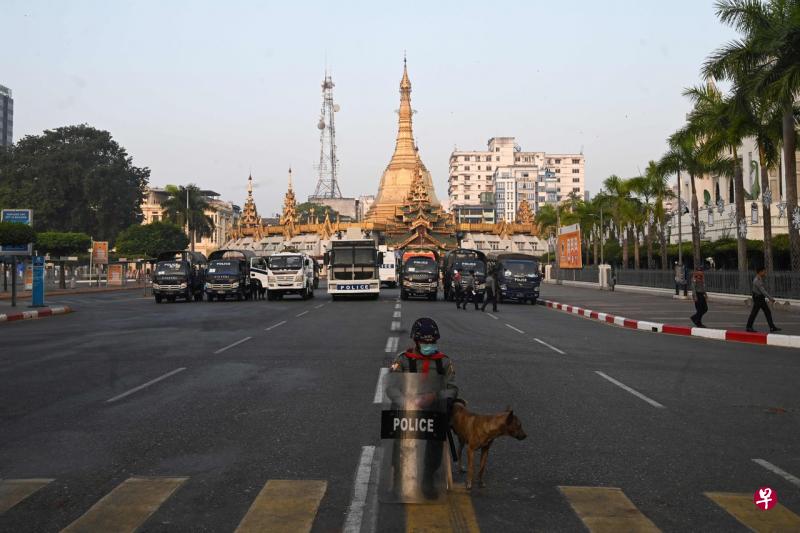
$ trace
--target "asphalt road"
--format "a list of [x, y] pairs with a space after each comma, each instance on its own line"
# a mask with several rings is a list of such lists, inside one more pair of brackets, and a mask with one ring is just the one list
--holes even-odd
[[[399, 301], [397, 290], [384, 290], [379, 301], [331, 301], [321, 288], [314, 300], [157, 304], [136, 291], [52, 298], [51, 303], [71, 303], [78, 312], [61, 317], [0, 325], [0, 531], [116, 530], [188, 531], [277, 530], [276, 519], [288, 530], [340, 531], [344, 525], [360, 524], [363, 531], [443, 530], [484, 531], [649, 531], [745, 531], [771, 525], [778, 531], [800, 526], [800, 351], [656, 334], [613, 327], [537, 306], [504, 304], [496, 315], [460, 310], [448, 302]], [[485, 488], [454, 491], [446, 505], [390, 505], [376, 502], [373, 446], [380, 448], [380, 405], [374, 402], [380, 370], [407, 343], [410, 324], [421, 315], [434, 317], [443, 333], [440, 348], [454, 360], [460, 392], [475, 412], [494, 413], [512, 406], [529, 437], [525, 440], [499, 439], [491, 450]], [[751, 495], [764, 485], [775, 489], [781, 507], [757, 512]]]

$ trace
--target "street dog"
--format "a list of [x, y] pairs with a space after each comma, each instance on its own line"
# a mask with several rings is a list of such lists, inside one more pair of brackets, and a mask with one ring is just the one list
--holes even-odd
[[466, 408], [466, 402], [457, 399], [454, 404], [451, 419], [451, 427], [459, 439], [458, 462], [458, 467], [461, 472], [465, 472], [462, 465], [463, 449], [466, 444], [467, 450], [467, 477], [465, 485], [467, 489], [471, 489], [473, 482], [473, 455], [476, 450], [481, 449], [480, 466], [478, 477], [479, 488], [485, 487], [483, 477], [487, 462], [489, 449], [496, 438], [503, 436], [510, 436], [522, 441], [527, 436], [523, 429], [520, 421], [510, 408], [504, 412], [494, 415], [480, 415], [469, 412]]

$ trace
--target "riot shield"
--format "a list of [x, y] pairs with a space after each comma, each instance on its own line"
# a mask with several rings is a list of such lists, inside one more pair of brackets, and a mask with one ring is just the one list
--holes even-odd
[[445, 377], [432, 372], [427, 374], [391, 372], [384, 377], [384, 397], [381, 424], [381, 461], [379, 491], [379, 501], [387, 503], [435, 503], [446, 496], [446, 468], [449, 455], [445, 450], [448, 427]]

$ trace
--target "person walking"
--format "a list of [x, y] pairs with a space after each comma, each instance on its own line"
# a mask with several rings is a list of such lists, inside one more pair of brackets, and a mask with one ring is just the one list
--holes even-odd
[[468, 275], [464, 277], [465, 287], [463, 295], [463, 309], [466, 310], [466, 305], [471, 302], [474, 303], [475, 310], [479, 310], [476, 291], [476, 284], [475, 271], [470, 269]]
[[455, 301], [457, 305], [457, 309], [460, 308], [463, 295], [462, 276], [458, 270], [454, 270], [454, 273], [452, 279], [452, 284], [453, 296]]
[[485, 287], [486, 295], [481, 309], [484, 313], [487, 306], [490, 301], [492, 302], [493, 312], [498, 312], [497, 305], [497, 289], [495, 273], [494, 271], [490, 271], [487, 275], [485, 281]]
[[771, 311], [767, 303], [767, 300], [774, 304], [775, 300], [769, 294], [766, 289], [764, 282], [766, 275], [766, 271], [765, 267], [759, 267], [752, 285], [752, 292], [753, 306], [747, 322], [746, 331], [751, 332], [756, 332], [753, 328], [754, 322], [760, 309], [763, 311], [771, 332], [776, 332], [782, 330], [773, 323]]
[[699, 265], [695, 268], [692, 277], [692, 292], [696, 313], [689, 318], [698, 327], [705, 328], [702, 322], [702, 317], [708, 312], [707, 298], [704, 279], [704, 273], [703, 266]]

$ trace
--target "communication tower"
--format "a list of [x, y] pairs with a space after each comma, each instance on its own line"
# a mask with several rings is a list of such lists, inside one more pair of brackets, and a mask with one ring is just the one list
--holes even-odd
[[338, 159], [336, 153], [335, 130], [334, 114], [340, 110], [340, 106], [333, 101], [333, 90], [334, 84], [330, 75], [326, 72], [322, 87], [323, 99], [320, 118], [317, 126], [320, 131], [320, 150], [319, 163], [316, 168], [318, 172], [318, 180], [313, 198], [343, 198], [337, 180], [338, 168]]

